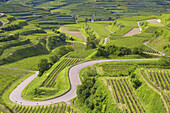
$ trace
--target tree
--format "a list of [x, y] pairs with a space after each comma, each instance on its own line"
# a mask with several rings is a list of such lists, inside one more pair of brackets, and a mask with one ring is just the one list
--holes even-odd
[[159, 61], [160, 65], [165, 66], [170, 66], [170, 57], [166, 56], [162, 56], [160, 60]]
[[49, 64], [47, 59], [41, 59], [40, 63], [38, 65], [39, 75], [37, 76], [42, 76], [42, 74], [50, 68], [50, 64]]
[[54, 55], [50, 57], [50, 63], [54, 64], [55, 63], [59, 60], [59, 56], [55, 55]]

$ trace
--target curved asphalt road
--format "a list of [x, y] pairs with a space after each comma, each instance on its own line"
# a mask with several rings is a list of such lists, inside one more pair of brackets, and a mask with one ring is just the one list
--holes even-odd
[[76, 90], [78, 85], [81, 85], [81, 82], [79, 77], [79, 73], [81, 69], [88, 66], [93, 65], [97, 63], [107, 62], [114, 61], [138, 61], [155, 60], [159, 60], [157, 59], [115, 59], [111, 60], [101, 60], [91, 61], [80, 64], [77, 65], [72, 67], [71, 69], [70, 67], [69, 73], [69, 77], [71, 85], [71, 90], [65, 94], [57, 98], [51, 99], [52, 100], [38, 101], [32, 101], [24, 100], [21, 96], [21, 94], [24, 89], [30, 82], [36, 78], [39, 72], [37, 72], [25, 80], [19, 85], [14, 89], [10, 95], [10, 100], [16, 103], [24, 105], [46, 105], [60, 102], [65, 101], [63, 102], [69, 103], [69, 101], [73, 98], [77, 96], [76, 94]]

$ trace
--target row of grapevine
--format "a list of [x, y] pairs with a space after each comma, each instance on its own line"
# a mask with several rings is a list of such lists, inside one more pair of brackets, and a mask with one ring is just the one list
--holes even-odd
[[158, 87], [162, 89], [160, 90], [165, 90], [163, 89], [168, 90], [170, 90], [170, 75], [168, 71], [153, 70], [147, 70], [146, 72], [148, 76], [147, 76], [149, 80], [150, 80]]
[[143, 52], [154, 53], [159, 54], [159, 52], [154, 50], [155, 49], [152, 49], [146, 46], [143, 46], [142, 49]]
[[53, 105], [49, 105], [43, 106], [45, 105], [37, 106], [30, 106], [16, 105], [13, 107], [13, 111], [16, 113], [77, 113], [79, 112], [70, 106], [65, 105], [67, 104], [55, 104]]
[[82, 43], [72, 42], [67, 43], [71, 46], [76, 47], [85, 47], [85, 44]]
[[66, 58], [62, 60], [57, 66], [49, 75], [45, 81], [43, 82], [42, 87], [51, 87], [55, 86], [55, 81], [58, 75], [64, 68], [76, 63], [80, 61], [82, 59], [74, 58]]
[[143, 77], [154, 87], [161, 92], [162, 95], [167, 104], [169, 109], [170, 109], [170, 96], [169, 92], [170, 86], [170, 75], [168, 70], [164, 70], [152, 69], [143, 69], [140, 71]]
[[118, 103], [122, 105], [122, 108], [125, 113], [144, 113], [145, 111], [139, 101], [136, 97], [134, 93], [133, 92], [133, 88], [129, 85], [128, 80], [127, 78], [119, 78], [115, 79], [107, 79], [108, 85], [111, 85], [113, 92], [114, 98], [117, 104]]

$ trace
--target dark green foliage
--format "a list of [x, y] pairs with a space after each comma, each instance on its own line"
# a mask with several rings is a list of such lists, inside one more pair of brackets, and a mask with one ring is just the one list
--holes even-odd
[[136, 68], [135, 68], [133, 72], [132, 72], [130, 76], [132, 85], [135, 89], [139, 88], [142, 84], [142, 82], [137, 78], [135, 73], [134, 72]]
[[37, 76], [40, 76], [46, 71], [50, 68], [50, 64], [49, 64], [47, 59], [41, 59], [40, 63], [38, 65], [39, 71], [39, 75]]
[[23, 28], [23, 26], [29, 25], [28, 24], [28, 23], [24, 21], [25, 22], [20, 22], [17, 24], [8, 25], [8, 26], [1, 28], [2, 30], [7, 31], [11, 31]]
[[88, 49], [92, 49], [96, 48], [99, 42], [99, 38], [98, 40], [94, 32], [89, 26], [85, 26], [85, 28], [84, 28], [88, 36], [87, 39], [86, 48]]
[[30, 35], [36, 33], [47, 33], [42, 29], [34, 29], [32, 30], [24, 31], [19, 34], [23, 35]]
[[96, 56], [100, 56], [109, 57], [109, 55], [120, 56], [128, 55], [132, 54], [132, 53], [131, 49], [124, 47], [118, 47], [114, 45], [107, 45], [105, 46], [99, 46], [98, 49]]
[[89, 79], [91, 78], [87, 79], [83, 82], [81, 86], [78, 86], [77, 92], [77, 96], [79, 100], [83, 103], [84, 103], [86, 99], [90, 96], [91, 93], [95, 93], [94, 92], [92, 92], [96, 90], [91, 90], [91, 87], [92, 89], [95, 83], [95, 79]]
[[30, 39], [25, 39], [27, 40], [23, 40], [19, 41], [21, 40], [15, 40], [17, 41], [13, 43], [9, 43], [3, 46], [3, 49], [9, 48], [14, 46], [18, 46], [28, 44], [30, 43]]
[[132, 82], [132, 86], [136, 89], [139, 88], [142, 84], [143, 83], [136, 78], [134, 78], [130, 81]]
[[66, 38], [65, 34], [61, 34], [58, 36], [53, 36], [48, 38], [48, 46], [50, 50], [51, 50], [61, 45], [62, 45], [66, 44], [66, 40], [65, 42]]
[[17, 40], [19, 38], [19, 34], [14, 34], [16, 35], [11, 35], [4, 37], [0, 37], [0, 42], [3, 42], [13, 40]]
[[159, 61], [160, 65], [165, 66], [170, 66], [170, 57], [166, 56], [162, 56], [160, 60]]
[[81, 77], [82, 75], [83, 79], [86, 79], [90, 77], [94, 77], [97, 76], [97, 71], [95, 66], [90, 66], [86, 67], [84, 70], [83, 68], [83, 72], [82, 70], [80, 75]]
[[132, 49], [132, 54], [141, 54], [142, 52], [141, 48], [138, 48], [136, 47]]
[[11, 22], [16, 20], [16, 18], [14, 17], [10, 17], [6, 19], [10, 20], [8, 21]]
[[108, 91], [106, 86], [101, 82], [103, 81], [97, 80], [97, 81], [94, 79], [86, 79], [82, 84], [82, 85], [78, 87], [77, 93], [78, 101], [84, 108], [85, 110], [86, 108], [86, 112], [92, 113], [90, 112], [97, 113], [111, 113], [113, 112], [120, 113], [120, 111], [116, 105], [114, 104], [109, 91]]
[[50, 57], [50, 63], [54, 64], [55, 63], [59, 60], [59, 56], [55, 55], [54, 55]]

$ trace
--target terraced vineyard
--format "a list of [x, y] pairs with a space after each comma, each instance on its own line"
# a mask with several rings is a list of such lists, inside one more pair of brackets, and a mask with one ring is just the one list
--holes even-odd
[[72, 108], [72, 107], [65, 104], [53, 104], [55, 105], [43, 106], [28, 106], [16, 105], [13, 107], [13, 111], [16, 113], [79, 113], [76, 109]]
[[169, 71], [158, 70], [154, 69], [150, 69], [148, 70], [143, 70], [143, 74], [147, 80], [148, 78], [149, 81], [153, 81], [151, 82], [156, 85], [156, 86], [162, 90], [169, 90], [170, 88], [170, 76]]
[[122, 112], [127, 113], [144, 113], [145, 111], [143, 107], [133, 92], [133, 90], [128, 81], [128, 78], [111, 78], [107, 79], [108, 88], [109, 87], [113, 88], [112, 89], [112, 90], [114, 97], [115, 102], [119, 105], [120, 105], [120, 110], [121, 108]]
[[154, 87], [159, 91], [160, 91], [165, 100], [167, 104], [169, 109], [170, 109], [170, 91], [169, 93], [170, 89], [170, 71], [168, 70], [152, 69], [142, 69], [141, 72], [142, 76]]
[[76, 63], [80, 61], [81, 61], [81, 59], [75, 58], [66, 58], [62, 60], [57, 66], [50, 74], [44, 82], [43, 81], [42, 87], [54, 87], [56, 83], [55, 81], [58, 75], [64, 68]]

